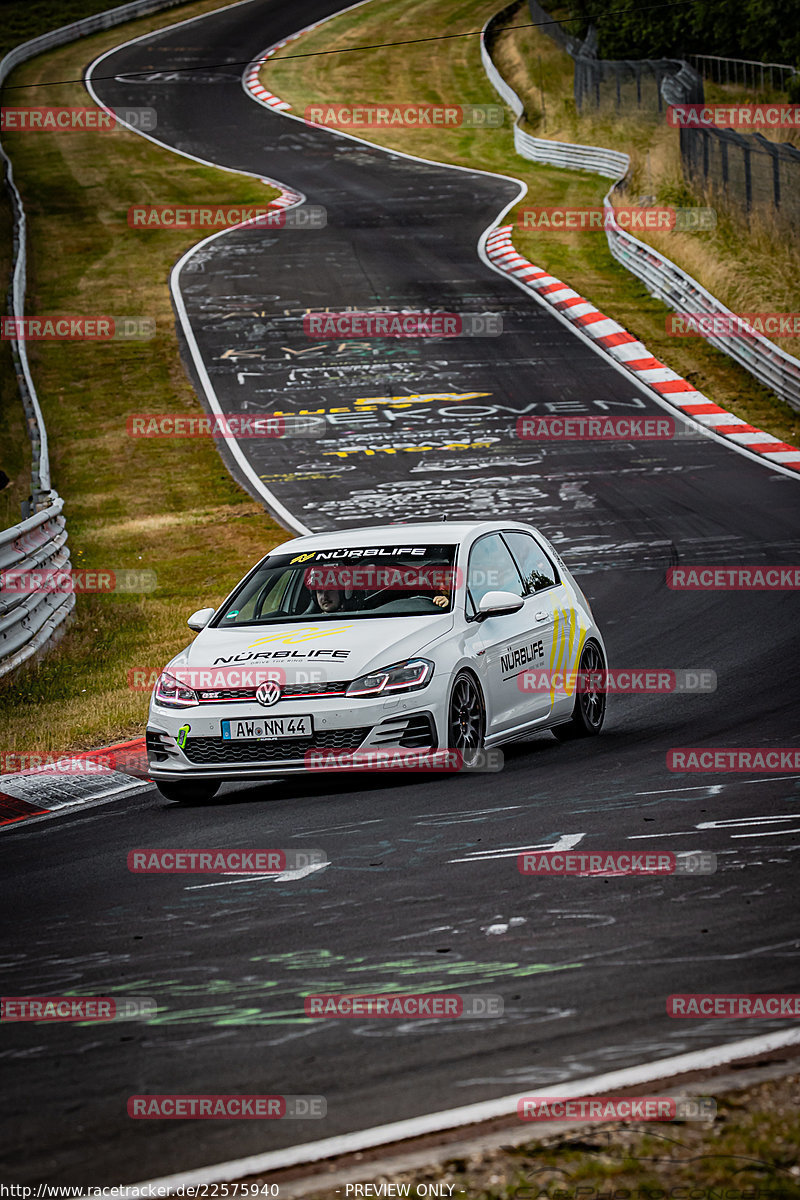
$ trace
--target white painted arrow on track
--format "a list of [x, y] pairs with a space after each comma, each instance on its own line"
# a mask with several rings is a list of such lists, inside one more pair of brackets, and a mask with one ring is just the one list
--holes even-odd
[[198, 885], [188, 885], [184, 890], [199, 890], [205, 888], [226, 886], [248, 882], [261, 882], [268, 881], [285, 882], [299, 880], [330, 865], [329, 861], [309, 864], [302, 867], [277, 873], [263, 874], [248, 874], [234, 873], [232, 877], [209, 883]]
[[555, 842], [550, 842], [534, 845], [527, 845], [516, 847], [504, 847], [493, 850], [484, 850], [472, 852], [464, 857], [448, 860], [453, 863], [476, 862], [515, 857], [520, 854], [538, 851], [544, 852], [567, 851], [578, 845], [585, 836], [585, 832], [567, 835], [561, 834]]

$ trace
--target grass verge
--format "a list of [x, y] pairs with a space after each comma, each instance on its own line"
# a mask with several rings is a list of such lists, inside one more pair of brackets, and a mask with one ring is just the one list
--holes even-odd
[[[456, 1158], [421, 1171], [370, 1177], [366, 1165], [362, 1177], [398, 1186], [387, 1194], [418, 1196], [417, 1185], [435, 1185], [444, 1190], [430, 1193], [480, 1200], [679, 1200], [800, 1200], [800, 1115], [800, 1077], [796, 1076], [760, 1084], [717, 1097], [717, 1114], [713, 1122], [669, 1122], [649, 1126], [614, 1124], [577, 1127], [574, 1133], [547, 1136], [545, 1127], [528, 1143]], [[311, 1192], [306, 1200], [342, 1200], [344, 1188]]]
[[[130, 439], [125, 420], [131, 412], [202, 412], [181, 362], [167, 279], [173, 263], [200, 236], [197, 231], [133, 231], [125, 214], [132, 203], [262, 203], [277, 193], [254, 179], [207, 168], [165, 151], [131, 132], [6, 134], [5, 142], [28, 215], [28, 313], [137, 315], [156, 318], [156, 336], [141, 342], [28, 343], [29, 354], [49, 436], [53, 484], [64, 498], [73, 562], [76, 567], [149, 569], [157, 573], [158, 589], [147, 595], [78, 595], [75, 619], [63, 640], [42, 659], [0, 682], [0, 749], [20, 752], [81, 750], [143, 733], [148, 695], [129, 689], [128, 670], [159, 667], [192, 638], [184, 618], [198, 606], [219, 603], [240, 574], [287, 534], [232, 480], [211, 440]], [[11, 82], [33, 84], [25, 90], [25, 104], [86, 105], [89, 101], [81, 84], [51, 87], [47, 81], [80, 78], [87, 63], [110, 45], [221, 5], [206, 0], [100, 34], [40, 57], [16, 71]], [[10, 408], [10, 463], [21, 455], [20, 474], [29, 468], [29, 449]], [[2, 352], [2, 398], [14, 395], [9, 356]]]
[[[390, 0], [375, 1], [335, 18], [278, 51], [262, 69], [262, 83], [302, 113], [308, 104], [328, 101], [341, 104], [408, 102], [497, 104], [499, 100], [481, 66], [478, 36], [451, 37], [479, 29], [498, 8], [497, 0], [475, 4], [457, 0], [409, 0], [400, 8]], [[651, 351], [721, 406], [793, 445], [800, 443], [800, 416], [724, 355], [700, 339], [669, 337], [664, 326], [668, 310], [610, 256], [604, 234], [516, 231], [514, 241], [521, 254], [560, 277], [644, 342]], [[594, 175], [534, 165], [515, 154], [511, 128], [512, 114], [508, 111], [503, 129], [387, 129], [363, 131], [365, 139], [434, 160], [514, 175], [526, 183], [529, 194], [506, 219], [516, 224], [519, 209], [531, 204], [578, 207], [600, 204], [609, 183]], [[572, 127], [571, 62], [542, 33], [518, 29], [508, 36], [513, 39], [531, 35], [541, 40], [541, 73], [535, 46], [526, 59], [536, 85], [543, 84], [548, 137], [592, 142], [592, 131], [586, 126], [578, 138]], [[625, 136], [635, 137], [644, 154], [656, 122], [641, 127], [631, 121], [625, 127]], [[782, 272], [788, 286], [783, 298], [795, 297], [785, 311], [800, 309], [790, 273]], [[409, 45], [385, 45], [419, 37], [422, 30], [426, 38], [447, 37], [446, 41], [427, 41]], [[528, 19], [525, 9], [514, 20], [520, 25]], [[378, 46], [355, 52], [353, 46]], [[624, 148], [617, 136], [610, 143]], [[771, 310], [781, 309], [776, 297]]]

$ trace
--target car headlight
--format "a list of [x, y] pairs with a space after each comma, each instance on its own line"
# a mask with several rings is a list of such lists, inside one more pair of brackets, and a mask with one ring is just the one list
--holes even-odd
[[427, 685], [433, 673], [434, 665], [432, 661], [420, 658], [415, 658], [361, 676], [349, 685], [346, 692], [346, 696], [373, 696], [381, 694], [416, 690]]
[[195, 691], [164, 670], [157, 680], [154, 692], [154, 698], [158, 704], [168, 707], [181, 708], [196, 705], [200, 702]]

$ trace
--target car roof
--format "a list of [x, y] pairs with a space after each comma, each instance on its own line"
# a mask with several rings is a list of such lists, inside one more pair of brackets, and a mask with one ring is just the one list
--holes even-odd
[[503, 529], [516, 528], [532, 528], [520, 522], [508, 520], [502, 521], [493, 520], [480, 522], [423, 522], [373, 526], [331, 531], [303, 536], [276, 546], [272, 552], [279, 551], [285, 552], [295, 548], [310, 550], [319, 548], [354, 547], [371, 547], [387, 542], [395, 545], [416, 542], [432, 544], [444, 544], [459, 543], [478, 534]]

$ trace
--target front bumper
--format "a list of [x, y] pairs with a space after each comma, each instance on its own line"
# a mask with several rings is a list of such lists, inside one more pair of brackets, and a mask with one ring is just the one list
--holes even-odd
[[[389, 699], [347, 699], [347, 708], [320, 700], [282, 701], [267, 710], [256, 703], [205, 704], [183, 709], [163, 708], [151, 702], [146, 738], [150, 776], [157, 782], [200, 780], [231, 781], [257, 780], [314, 771], [314, 752], [339, 752], [384, 748], [437, 748], [446, 743], [441, 717], [446, 703], [435, 678], [425, 689]], [[221, 735], [221, 720], [265, 718], [266, 713], [276, 717], [308, 714], [312, 716], [313, 734], [310, 738], [288, 738], [276, 741], [224, 740]], [[178, 746], [179, 734], [188, 725], [188, 732]]]

